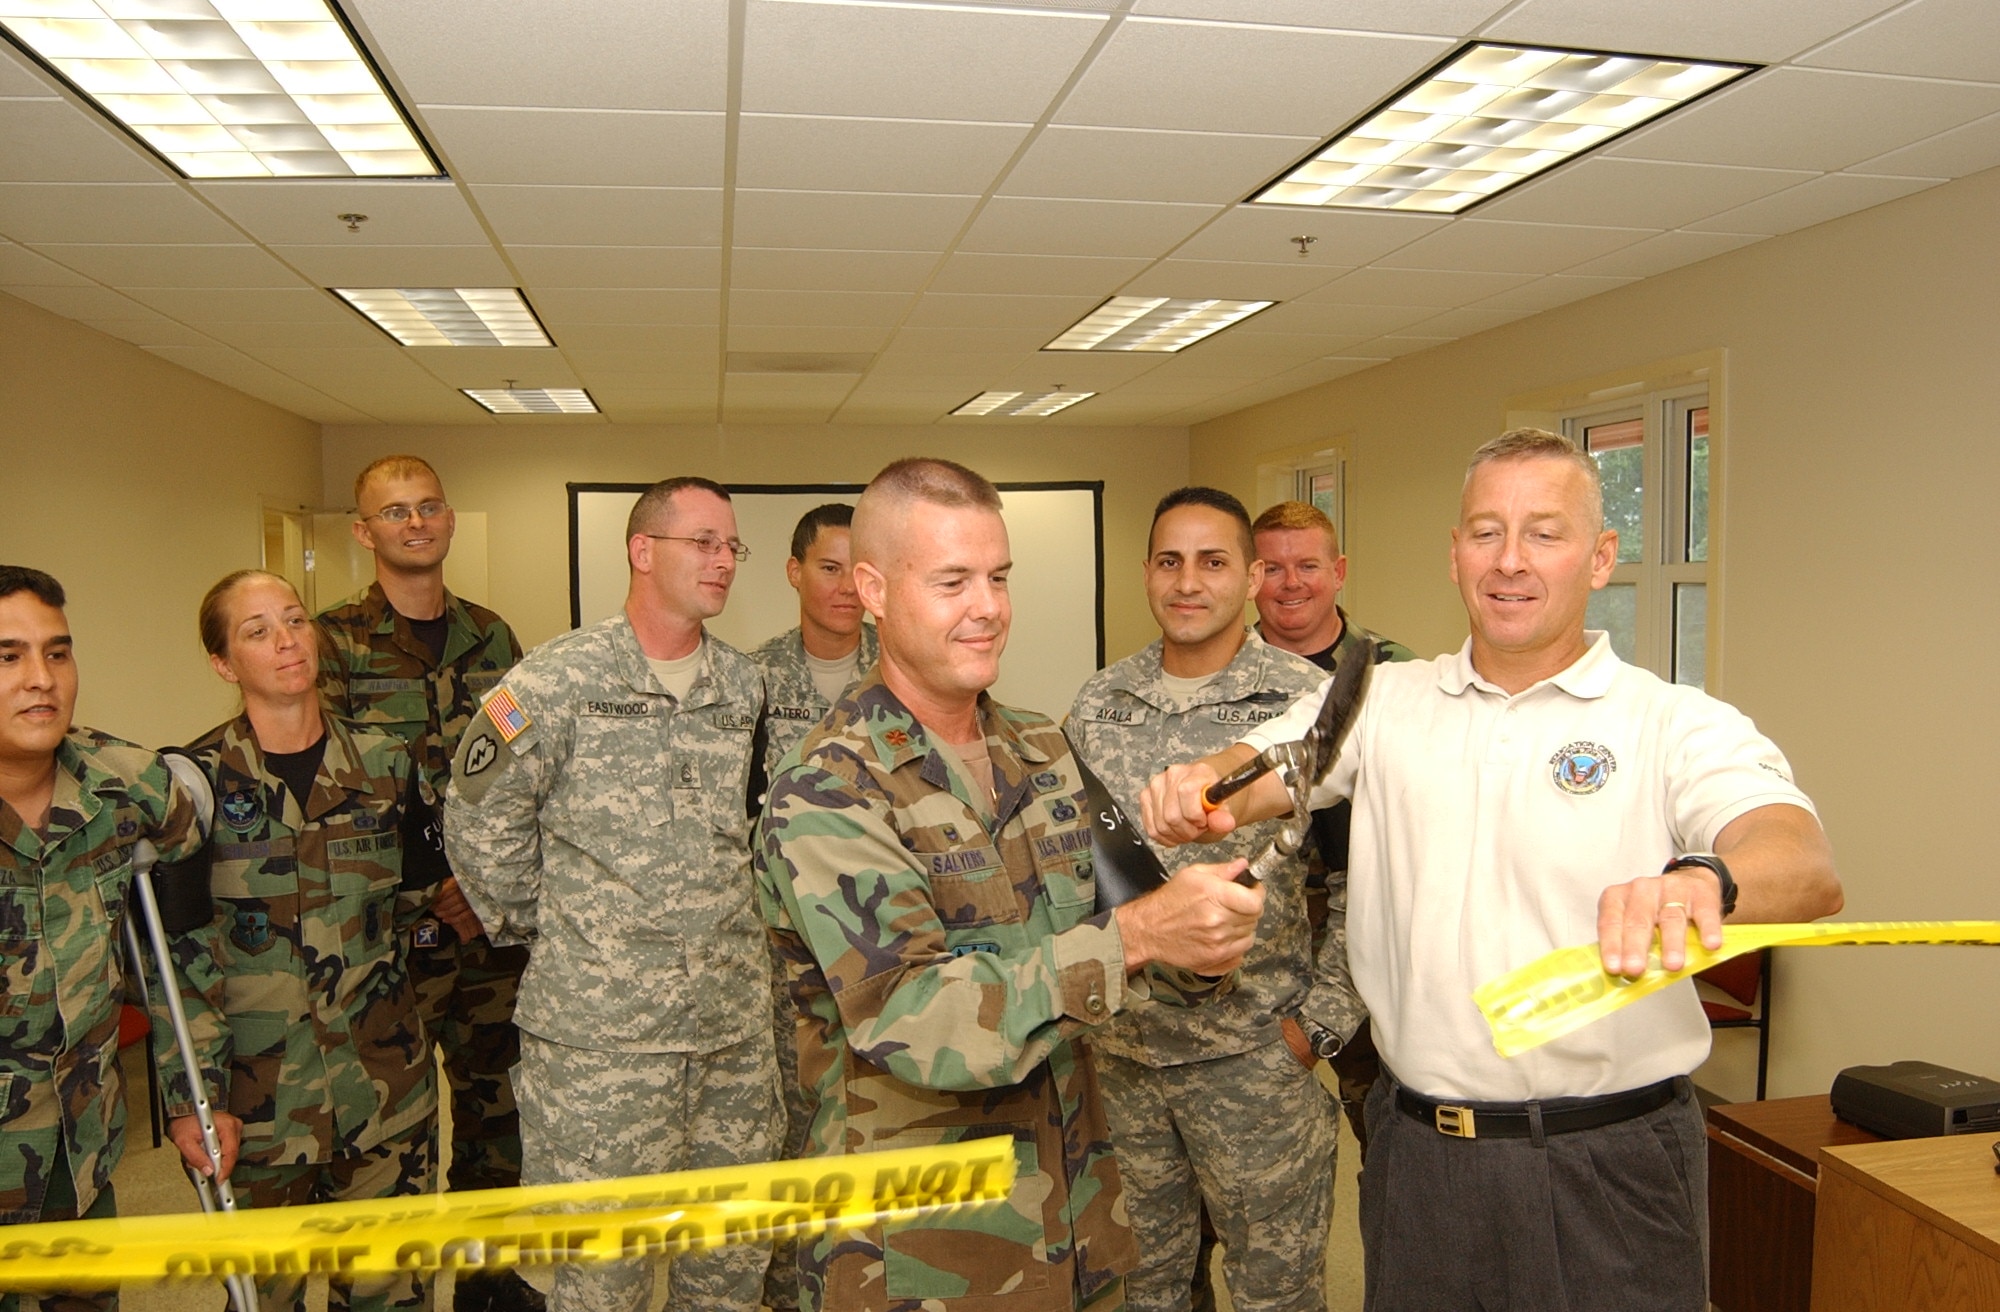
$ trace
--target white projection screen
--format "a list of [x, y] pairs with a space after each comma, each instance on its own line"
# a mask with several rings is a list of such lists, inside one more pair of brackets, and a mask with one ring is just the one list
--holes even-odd
[[[994, 695], [1006, 703], [1041, 712], [1060, 722], [1083, 682], [1103, 665], [1102, 482], [999, 483], [1012, 553], [1013, 625]], [[726, 611], [708, 626], [718, 636], [745, 652], [797, 623], [797, 601], [783, 574], [792, 530], [804, 512], [829, 501], [853, 502], [863, 489], [860, 484], [730, 485], [740, 536], [753, 553], [739, 568]], [[570, 516], [571, 620], [576, 627], [606, 618], [622, 606], [628, 585], [623, 526], [645, 484], [573, 483], [568, 485]]]

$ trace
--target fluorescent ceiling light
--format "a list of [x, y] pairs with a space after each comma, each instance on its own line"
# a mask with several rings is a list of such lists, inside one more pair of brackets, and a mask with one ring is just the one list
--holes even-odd
[[1112, 351], [1177, 352], [1270, 306], [1272, 301], [1204, 300], [1114, 296], [1041, 349], [1051, 351]]
[[1478, 43], [1465, 48], [1250, 199], [1252, 203], [1454, 214], [1754, 71], [1754, 65]]
[[404, 346], [496, 346], [549, 347], [553, 344], [519, 291], [513, 288], [336, 288], [331, 289]]
[[0, 26], [18, 44], [185, 176], [192, 178], [435, 177], [444, 175], [339, 15], [324, 0], [0, 0]]
[[490, 412], [497, 414], [594, 414], [600, 412], [585, 390], [573, 388], [526, 388], [511, 387], [491, 389], [459, 389]]
[[986, 391], [950, 412], [953, 416], [980, 417], [1045, 417], [1096, 395], [1089, 391], [1010, 392], [1005, 391]]

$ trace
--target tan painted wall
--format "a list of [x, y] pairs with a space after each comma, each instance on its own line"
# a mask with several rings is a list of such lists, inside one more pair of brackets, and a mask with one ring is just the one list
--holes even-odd
[[[2000, 596], [1991, 573], [2000, 452], [1992, 390], [2000, 372], [2000, 260], [1994, 248], [2000, 169], [1700, 264], [1204, 424], [1191, 432], [1190, 476], [1254, 495], [1257, 463], [1285, 449], [1338, 444], [1350, 456], [1349, 533], [1354, 614], [1431, 655], [1463, 639], [1463, 612], [1444, 575], [1446, 539], [1466, 455], [1501, 428], [1509, 397], [1714, 349], [1726, 351], [1724, 478], [1720, 688], [1785, 748], [1832, 835], [1849, 895], [1844, 919], [2000, 918], [1995, 798], [2000, 798]], [[1822, 1090], [1845, 1065], [1921, 1057], [2000, 1079], [2000, 948], [1856, 948], [1790, 952], [1781, 956], [1772, 1071], [1773, 1097]]]
[[0, 559], [48, 570], [66, 586], [81, 678], [79, 721], [152, 746], [191, 738], [234, 711], [234, 697], [210, 669], [196, 639], [195, 610], [206, 588], [228, 571], [261, 563], [263, 504], [310, 505], [320, 486], [319, 427], [91, 329], [0, 293]]
[[[324, 439], [326, 504], [347, 505], [356, 473], [378, 455], [407, 450], [433, 462], [455, 504], [489, 514], [490, 604], [532, 645], [569, 628], [567, 482], [644, 482], [689, 473], [741, 483], [863, 482], [888, 461], [906, 455], [939, 455], [962, 462], [997, 481], [1104, 480], [1107, 660], [1117, 660], [1158, 636], [1139, 586], [1138, 568], [1154, 503], [1186, 479], [1187, 442], [1185, 429], [1024, 426], [1019, 428], [819, 426], [678, 427], [674, 426], [506, 427], [328, 427]], [[1091, 586], [1087, 567], [1078, 573], [1078, 587]], [[1067, 708], [1037, 707], [1054, 715]]]

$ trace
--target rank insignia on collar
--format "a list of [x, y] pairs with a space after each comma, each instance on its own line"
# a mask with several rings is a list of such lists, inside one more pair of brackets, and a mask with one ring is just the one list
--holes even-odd
[[242, 789], [227, 794], [219, 801], [218, 808], [223, 822], [231, 829], [239, 833], [246, 833], [257, 825], [261, 817], [262, 806], [253, 789]]
[[908, 733], [901, 729], [891, 729], [883, 735], [884, 742], [890, 746], [899, 749], [908, 745], [910, 738]]

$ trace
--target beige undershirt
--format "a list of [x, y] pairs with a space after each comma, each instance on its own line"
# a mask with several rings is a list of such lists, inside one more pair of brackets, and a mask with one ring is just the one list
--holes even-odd
[[685, 702], [700, 669], [706, 637], [685, 657], [669, 660], [648, 659], [648, 663], [662, 686], [679, 702]]
[[845, 656], [831, 660], [822, 660], [807, 652], [805, 658], [812, 683], [822, 699], [830, 704], [837, 701], [840, 695], [852, 681], [858, 664], [859, 648], [858, 643], [856, 648]]
[[952, 744], [945, 742], [941, 736], [933, 736], [933, 743], [965, 784], [981, 817], [990, 822], [995, 816], [997, 798], [990, 752], [986, 738], [982, 735], [967, 743]]

